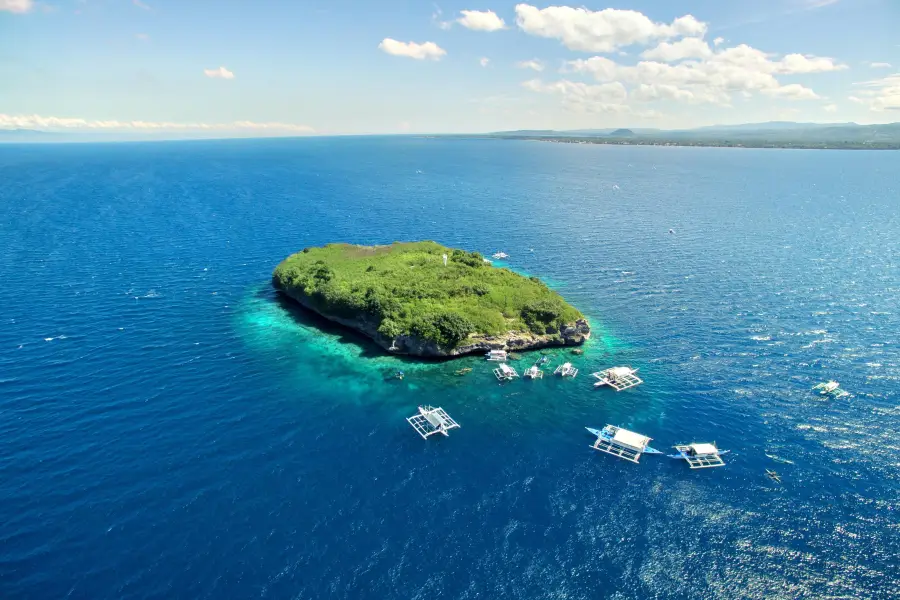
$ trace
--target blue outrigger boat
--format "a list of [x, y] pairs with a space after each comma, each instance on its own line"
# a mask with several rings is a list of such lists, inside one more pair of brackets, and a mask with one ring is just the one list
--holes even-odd
[[664, 453], [653, 448], [648, 445], [652, 438], [608, 424], [602, 430], [586, 427], [587, 431], [596, 436], [596, 441], [590, 446], [596, 450], [636, 463], [642, 454], [651, 454], [660, 455]]

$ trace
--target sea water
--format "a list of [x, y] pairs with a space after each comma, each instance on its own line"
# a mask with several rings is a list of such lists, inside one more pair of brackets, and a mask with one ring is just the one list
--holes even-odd
[[[900, 210], [900, 153], [882, 152], [613, 147], [506, 141], [375, 137], [124, 144], [1, 146], [0, 156], [0, 598], [587, 598], [897, 598], [900, 590]], [[595, 334], [581, 356], [554, 349], [545, 379], [499, 384], [479, 357], [427, 363], [386, 356], [366, 340], [307, 315], [271, 292], [271, 270], [291, 251], [335, 241], [369, 244], [422, 239], [509, 258], [502, 265], [543, 278], [590, 318]], [[666, 457], [646, 456], [636, 465], [596, 452], [585, 429], [611, 423], [651, 436], [655, 447], [712, 440], [730, 451], [725, 468], [694, 471]], [[404, 419], [425, 403], [441, 406], [462, 425], [447, 438], [421, 439]], [[618, 364], [639, 368], [645, 384], [621, 393], [592, 387], [591, 372]], [[811, 386], [836, 378], [850, 396], [823, 399]], [[554, 379], [548, 371], [565, 360], [581, 369], [576, 379]], [[527, 353], [511, 365], [522, 371], [541, 354]], [[766, 468], [779, 471], [781, 485], [765, 477]]]

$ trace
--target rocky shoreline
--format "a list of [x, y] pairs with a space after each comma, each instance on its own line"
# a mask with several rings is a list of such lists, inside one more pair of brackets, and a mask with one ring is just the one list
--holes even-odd
[[591, 336], [590, 324], [584, 319], [565, 325], [553, 334], [537, 335], [529, 331], [511, 331], [501, 335], [486, 335], [474, 333], [453, 348], [443, 348], [433, 341], [420, 339], [412, 335], [402, 335], [394, 339], [386, 339], [378, 333], [378, 323], [364, 318], [350, 319], [328, 314], [320, 310], [312, 299], [294, 289], [286, 289], [276, 283], [276, 288], [281, 292], [305, 308], [328, 320], [354, 330], [368, 337], [389, 353], [429, 358], [449, 358], [481, 353], [494, 349], [502, 349], [510, 351], [522, 351], [553, 347], [575, 346], [583, 344]]

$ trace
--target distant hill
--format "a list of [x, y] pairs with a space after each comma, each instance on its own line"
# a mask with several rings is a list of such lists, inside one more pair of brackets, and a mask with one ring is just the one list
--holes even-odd
[[490, 134], [495, 137], [512, 138], [528, 137], [542, 140], [568, 142], [659, 145], [722, 146], [764, 147], [822, 148], [863, 148], [900, 149], [900, 123], [861, 125], [854, 123], [834, 123], [830, 124], [781, 122], [761, 123], [704, 127], [686, 130], [619, 129], [541, 132], [540, 136], [524, 136], [509, 132]]

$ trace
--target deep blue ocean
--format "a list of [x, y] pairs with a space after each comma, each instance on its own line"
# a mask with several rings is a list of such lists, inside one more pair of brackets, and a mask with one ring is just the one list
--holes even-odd
[[[268, 599], [505, 598], [568, 599], [900, 598], [900, 153], [591, 146], [507, 141], [372, 137], [117, 144], [0, 145], [0, 599]], [[336, 241], [370, 244], [427, 239], [488, 254], [506, 250], [510, 269], [541, 277], [589, 316], [596, 332], [581, 357], [556, 349], [553, 363], [571, 360], [582, 370], [575, 380], [496, 382], [482, 359], [423, 364], [390, 357], [351, 333], [317, 322], [277, 297], [270, 288], [270, 273], [283, 257], [304, 247]], [[636, 465], [595, 452], [584, 426], [622, 425], [652, 437], [654, 447], [712, 439], [730, 451], [725, 468], [690, 471], [683, 462], [647, 455]], [[423, 402], [444, 407], [462, 426], [447, 438], [422, 440], [404, 420]], [[593, 389], [590, 372], [622, 363], [639, 368], [646, 384], [621, 393]], [[850, 396], [823, 400], [810, 387], [835, 378]], [[782, 474], [780, 485], [765, 477], [766, 468]], [[403, 382], [388, 377], [399, 367], [407, 372]], [[512, 364], [522, 370], [537, 354]]]

